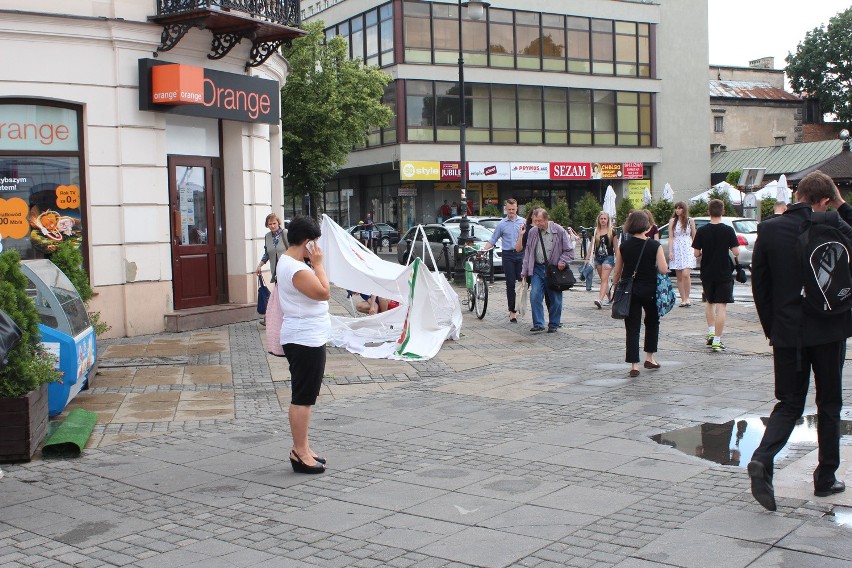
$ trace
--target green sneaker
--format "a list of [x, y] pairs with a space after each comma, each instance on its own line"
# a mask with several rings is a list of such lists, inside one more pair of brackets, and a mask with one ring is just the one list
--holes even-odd
[[714, 332], [708, 332], [706, 339], [706, 344], [708, 347], [712, 346], [713, 340], [715, 336]]
[[718, 339], [720, 338], [714, 338], [710, 348], [714, 351], [722, 351], [726, 349], [725, 345]]

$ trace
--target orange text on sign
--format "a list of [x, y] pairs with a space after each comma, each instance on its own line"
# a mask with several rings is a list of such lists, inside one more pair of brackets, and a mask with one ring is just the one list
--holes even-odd
[[28, 206], [26, 202], [20, 198], [13, 198], [7, 199], [0, 198], [0, 236], [16, 239], [24, 238], [28, 234], [29, 224], [27, 220]]
[[56, 203], [58, 208], [63, 209], [76, 209], [80, 207], [80, 189], [75, 185], [61, 185], [56, 187]]

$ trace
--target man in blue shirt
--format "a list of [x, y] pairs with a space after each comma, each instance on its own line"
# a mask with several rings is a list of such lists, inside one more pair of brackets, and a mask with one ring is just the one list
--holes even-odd
[[492, 236], [483, 248], [487, 250], [494, 247], [497, 241], [501, 239], [502, 253], [502, 263], [506, 281], [506, 290], [510, 322], [517, 323], [517, 319], [515, 285], [521, 273], [523, 260], [523, 252], [515, 252], [515, 244], [519, 237], [520, 228], [524, 225], [524, 220], [517, 215], [518, 207], [516, 200], [510, 198], [505, 201], [505, 211], [507, 215], [497, 225]]

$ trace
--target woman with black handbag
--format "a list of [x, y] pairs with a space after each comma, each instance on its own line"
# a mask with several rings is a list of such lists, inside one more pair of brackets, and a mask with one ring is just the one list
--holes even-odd
[[[644, 350], [646, 354], [644, 365], [645, 369], [656, 369], [660, 367], [653, 355], [657, 352], [660, 320], [656, 304], [656, 293], [657, 273], [666, 274], [669, 270], [660, 242], [649, 238], [645, 234], [650, 227], [650, 222], [644, 211], [635, 211], [630, 213], [624, 225], [624, 231], [634, 237], [623, 241], [619, 247], [613, 272], [613, 281], [618, 283], [613, 304], [613, 318], [621, 302], [629, 302], [629, 309], [625, 320], [626, 340], [626, 354], [625, 361], [631, 364], [630, 377], [636, 377], [640, 374], [639, 367], [639, 339], [643, 309], [645, 314], [645, 329]], [[630, 290], [629, 294], [619, 294], [626, 289]]]

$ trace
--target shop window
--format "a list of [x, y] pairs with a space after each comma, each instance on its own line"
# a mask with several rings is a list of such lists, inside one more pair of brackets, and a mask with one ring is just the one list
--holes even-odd
[[560, 71], [564, 72], [566, 69], [566, 51], [565, 20], [564, 16], [542, 14], [542, 37], [541, 44], [543, 69], [549, 71]]
[[489, 50], [490, 66], [494, 67], [515, 68], [515, 51], [514, 32], [513, 11], [507, 10], [489, 9]]
[[602, 20], [594, 19], [591, 22], [592, 36], [592, 74], [605, 74], [610, 75], [614, 73], [614, 45], [613, 22], [609, 20]]
[[363, 17], [359, 16], [350, 20], [351, 36], [350, 42], [351, 58], [353, 60], [364, 60], [364, 32]]
[[395, 64], [394, 55], [394, 33], [393, 10], [392, 4], [388, 4], [379, 8], [380, 28], [380, 65], [384, 67]]
[[80, 139], [81, 126], [79, 112], [76, 108], [53, 105], [39, 105], [27, 100], [24, 105], [11, 101], [0, 101], [0, 200], [0, 244], [3, 250], [17, 250], [24, 259], [44, 258], [55, 251], [58, 244], [69, 241], [79, 248], [86, 234], [82, 212], [85, 196]]
[[406, 91], [406, 116], [407, 134], [409, 142], [425, 141], [434, 142], [434, 97], [431, 81], [406, 81], [405, 85]]
[[366, 64], [372, 66], [378, 65], [379, 61], [379, 37], [378, 14], [378, 10], [371, 10], [365, 14], [366, 25], [365, 30]]
[[434, 3], [432, 8], [433, 22], [434, 52], [434, 59], [435, 63], [442, 63], [446, 64], [457, 63], [459, 47], [458, 38], [458, 5]]
[[542, 91], [541, 87], [532, 87], [518, 86], [519, 142], [525, 143], [542, 144]]
[[567, 99], [568, 93], [567, 89], [544, 87], [544, 106], [545, 144], [551, 144], [568, 145], [568, 103]]
[[589, 18], [571, 17], [566, 17], [567, 35], [567, 39], [568, 71], [576, 73], [591, 73], [591, 45], [590, 22]]
[[515, 29], [517, 46], [517, 67], [520, 69], [532, 69], [537, 70], [541, 68], [542, 42], [540, 24], [540, 14], [531, 12], [515, 12], [516, 25]]
[[430, 14], [430, 3], [414, 2], [405, 2], [403, 6], [404, 12], [404, 29], [405, 63], [432, 63], [432, 42]]

